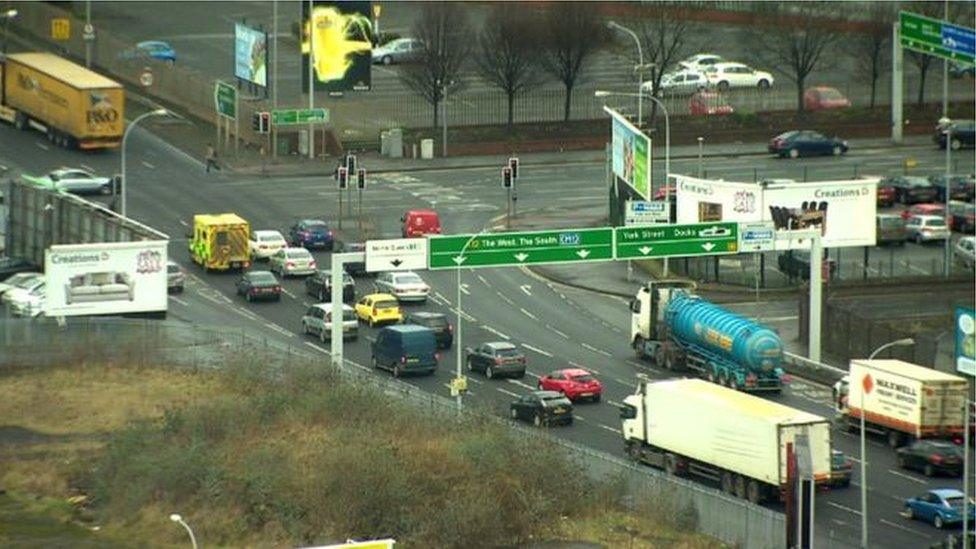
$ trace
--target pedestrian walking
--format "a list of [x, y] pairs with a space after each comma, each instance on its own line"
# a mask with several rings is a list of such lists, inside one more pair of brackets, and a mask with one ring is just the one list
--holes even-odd
[[208, 143], [206, 149], [205, 156], [206, 168], [206, 172], [210, 174], [211, 168], [218, 170], [221, 169], [216, 160], [217, 155], [212, 143]]

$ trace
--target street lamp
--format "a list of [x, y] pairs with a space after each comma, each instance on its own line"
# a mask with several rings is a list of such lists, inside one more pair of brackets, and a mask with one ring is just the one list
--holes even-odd
[[[860, 424], [860, 472], [861, 480], [860, 484], [861, 500], [861, 545], [862, 549], [868, 549], [867, 495], [866, 456], [865, 417], [864, 408], [864, 400], [865, 392], [862, 387], [859, 406]], [[876, 356], [882, 351], [889, 348], [899, 346], [910, 346], [915, 344], [914, 338], [904, 338], [898, 340], [892, 341], [882, 345], [876, 349], [869, 355], [868, 360], [872, 360]], [[856, 380], [849, 380], [849, 383], [854, 383]]]
[[641, 93], [643, 89], [643, 80], [641, 72], [645, 66], [643, 62], [642, 49], [639, 37], [634, 31], [611, 20], [607, 22], [607, 27], [612, 30], [620, 30], [630, 35], [635, 41], [637, 47], [638, 57], [638, 64], [637, 68], [638, 78], [638, 95], [637, 93], [638, 104], [637, 125], [639, 129], [642, 124], [642, 102], [643, 94]]
[[185, 528], [190, 537], [191, 543], [193, 549], [197, 549], [197, 543], [193, 532], [189, 525], [185, 522], [179, 514], [170, 514], [170, 520], [174, 522], [179, 524]]
[[2, 51], [5, 56], [7, 52], [7, 28], [9, 20], [17, 17], [19, 10], [11, 8], [0, 14], [0, 16], [3, 20], [3, 42]]
[[703, 173], [703, 147], [704, 137], [700, 135], [697, 140], [699, 146], [698, 157], [698, 177], [701, 178]]
[[121, 203], [121, 210], [120, 212], [123, 217], [127, 217], [126, 198], [127, 193], [126, 170], [126, 148], [127, 142], [130, 132], [142, 119], [153, 116], [166, 116], [170, 115], [168, 110], [161, 108], [143, 114], [139, 116], [131, 122], [124, 132], [121, 148]]
[[[464, 253], [472, 242], [479, 237], [487, 234], [489, 228], [484, 228], [478, 233], [470, 237], [465, 243], [455, 261], [457, 263], [456, 278], [456, 329], [457, 339], [454, 343], [456, 347], [456, 379], [460, 380], [462, 376], [462, 319], [461, 296], [461, 272], [464, 260], [465, 260]], [[459, 414], [462, 408], [462, 392], [457, 388], [456, 402]]]
[[[945, 220], [947, 228], [949, 224], [949, 206], [951, 190], [951, 161], [952, 139], [952, 130], [951, 119], [944, 116], [937, 121], [944, 128], [943, 132], [945, 135], [945, 173], [944, 186]], [[949, 278], [950, 274], [951, 236], [951, 231], [950, 236], [945, 239], [944, 248], [944, 278]]]

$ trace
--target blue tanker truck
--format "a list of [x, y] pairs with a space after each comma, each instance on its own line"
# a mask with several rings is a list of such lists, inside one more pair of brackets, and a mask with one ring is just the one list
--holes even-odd
[[694, 285], [685, 281], [649, 281], [631, 302], [631, 342], [639, 359], [649, 359], [659, 366], [669, 370], [694, 370], [703, 378], [730, 388], [751, 392], [778, 392], [782, 390], [782, 344], [778, 335], [767, 327], [715, 305], [694, 294]]

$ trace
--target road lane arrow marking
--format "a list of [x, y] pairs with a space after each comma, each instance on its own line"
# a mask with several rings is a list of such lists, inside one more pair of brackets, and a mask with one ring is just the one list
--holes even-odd
[[522, 292], [531, 297], [531, 286], [527, 284], [519, 285]]

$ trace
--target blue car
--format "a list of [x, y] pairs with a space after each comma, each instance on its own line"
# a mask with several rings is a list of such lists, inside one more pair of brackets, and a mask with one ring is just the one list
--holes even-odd
[[829, 138], [817, 132], [806, 130], [795, 130], [778, 135], [771, 140], [768, 147], [769, 152], [783, 158], [787, 157], [794, 158], [801, 156], [817, 156], [828, 155], [839, 156], [849, 151], [847, 142], [838, 138]]
[[[957, 524], [962, 522], [964, 495], [962, 491], [954, 489], [932, 489], [921, 495], [907, 500], [905, 504], [905, 516], [910, 519], [919, 519], [932, 523], [936, 528], [941, 529], [948, 525]], [[968, 519], [971, 525], [976, 515], [976, 507], [970, 502]]]
[[147, 41], [139, 42], [135, 47], [123, 52], [120, 56], [124, 59], [149, 58], [164, 61], [172, 65], [176, 60], [176, 52], [169, 43], [162, 41], [154, 41]]
[[324, 220], [306, 219], [298, 222], [289, 229], [289, 241], [292, 246], [308, 248], [321, 248], [332, 250], [334, 243], [334, 238], [333, 233], [328, 227]]

